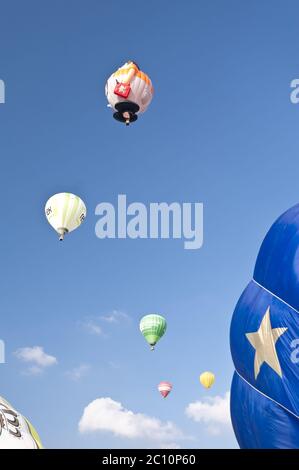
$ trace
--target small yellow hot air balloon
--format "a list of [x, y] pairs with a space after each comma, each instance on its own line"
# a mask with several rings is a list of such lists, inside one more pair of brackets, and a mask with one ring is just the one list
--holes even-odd
[[207, 388], [211, 388], [214, 383], [215, 379], [215, 375], [211, 372], [207, 371], [201, 374], [199, 380], [203, 387], [209, 389]]

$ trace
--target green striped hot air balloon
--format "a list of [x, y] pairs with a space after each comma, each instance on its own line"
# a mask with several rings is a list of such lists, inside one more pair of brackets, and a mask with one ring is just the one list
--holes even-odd
[[142, 334], [151, 347], [151, 350], [154, 350], [154, 347], [158, 341], [164, 334], [166, 330], [167, 326], [166, 320], [163, 316], [156, 314], [150, 314], [143, 317], [140, 322], [140, 330]]

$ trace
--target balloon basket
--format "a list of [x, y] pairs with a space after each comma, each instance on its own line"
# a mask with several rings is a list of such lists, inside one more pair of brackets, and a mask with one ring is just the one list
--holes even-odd
[[115, 109], [118, 111], [113, 114], [114, 119], [115, 119], [120, 122], [125, 123], [126, 126], [129, 126], [130, 123], [135, 122], [138, 118], [137, 114], [136, 113], [140, 110], [139, 106], [135, 103], [128, 101], [121, 101], [115, 105]]

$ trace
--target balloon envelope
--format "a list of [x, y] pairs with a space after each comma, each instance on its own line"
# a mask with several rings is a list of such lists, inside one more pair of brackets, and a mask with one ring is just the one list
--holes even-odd
[[161, 395], [165, 398], [168, 396], [171, 391], [173, 387], [171, 383], [166, 381], [162, 381], [164, 382], [160, 382], [159, 386], [158, 384], [158, 389]]
[[211, 388], [214, 383], [215, 379], [215, 375], [211, 372], [207, 371], [200, 375], [200, 383], [201, 383], [203, 387], [208, 388], [206, 389]]
[[[153, 97], [153, 87], [150, 78], [143, 72], [131, 61], [128, 61], [108, 78], [105, 88], [105, 93], [110, 106], [115, 111], [114, 118], [120, 121], [126, 122], [125, 116], [123, 119], [123, 112], [129, 111], [129, 122], [132, 122], [137, 119], [137, 115], [146, 111]], [[121, 96], [115, 91], [118, 84], [125, 84], [130, 87], [128, 88], [129, 92], [127, 96]]]
[[83, 201], [76, 195], [69, 193], [58, 193], [51, 197], [47, 202], [45, 208], [45, 212], [47, 219], [50, 224], [60, 236], [61, 241], [65, 234], [71, 232], [81, 225], [86, 216], [86, 207]]
[[140, 330], [144, 337], [151, 347], [153, 349], [158, 340], [163, 336], [166, 330], [167, 326], [166, 320], [163, 316], [155, 314], [150, 314], [143, 317], [140, 322]]
[[38, 434], [30, 422], [8, 403], [4, 398], [0, 397], [0, 449], [39, 449], [43, 447]]
[[299, 317], [299, 203], [281, 215], [271, 227], [263, 242], [258, 255], [252, 279], [243, 292], [235, 308], [231, 324], [230, 339], [231, 351], [235, 369], [231, 390], [231, 416], [233, 426], [240, 448], [267, 448], [288, 449], [299, 448], [299, 397], [298, 393], [299, 373], [298, 359]]

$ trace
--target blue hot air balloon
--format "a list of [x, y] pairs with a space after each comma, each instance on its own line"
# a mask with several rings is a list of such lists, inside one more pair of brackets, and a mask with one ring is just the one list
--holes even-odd
[[242, 294], [236, 306], [231, 323], [230, 341], [235, 370], [231, 390], [231, 418], [236, 437], [241, 448], [299, 448], [299, 203], [286, 212], [272, 225], [263, 242], [256, 261], [253, 278]]

